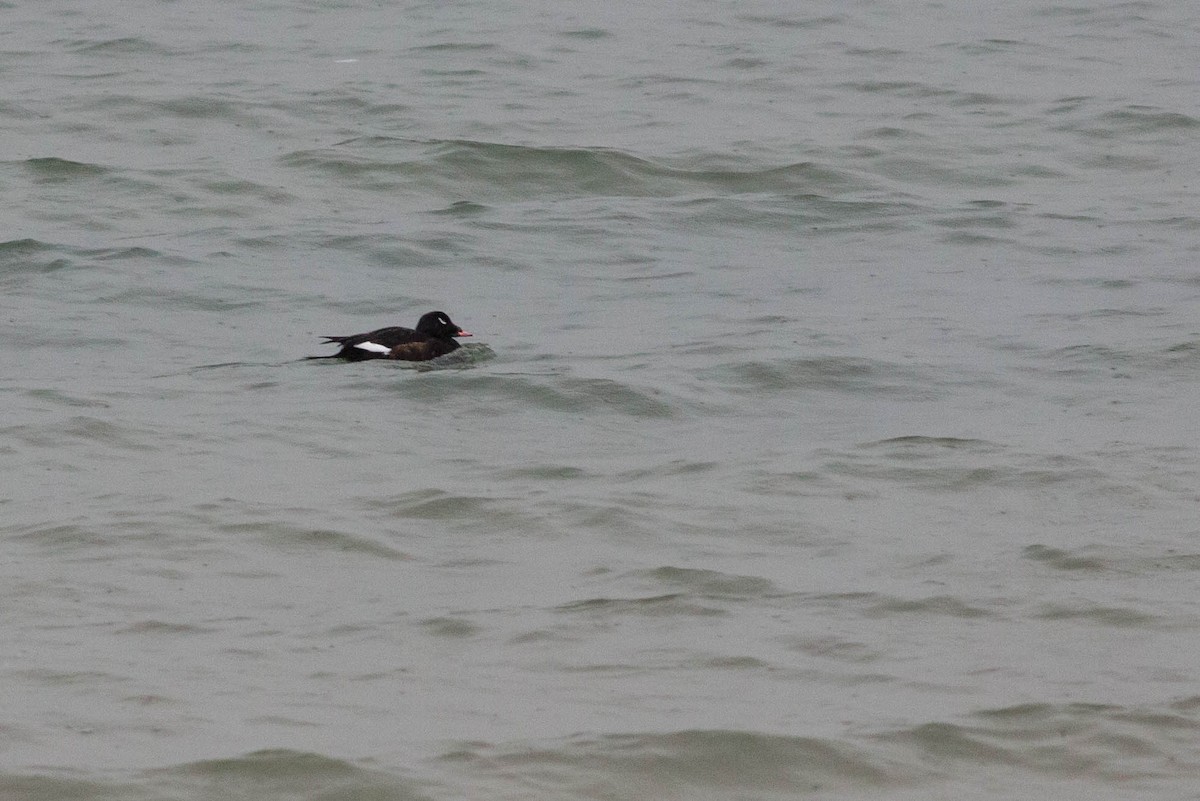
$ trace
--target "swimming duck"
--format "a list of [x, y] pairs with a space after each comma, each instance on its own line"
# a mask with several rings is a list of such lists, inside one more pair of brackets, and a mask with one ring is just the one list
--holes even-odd
[[341, 350], [332, 356], [311, 358], [341, 358], [350, 361], [358, 361], [372, 359], [387, 359], [409, 361], [427, 361], [449, 353], [461, 347], [455, 337], [472, 337], [471, 333], [462, 329], [442, 311], [431, 311], [420, 318], [415, 329], [397, 326], [381, 328], [367, 333], [344, 336], [324, 336], [325, 343], [341, 345]]

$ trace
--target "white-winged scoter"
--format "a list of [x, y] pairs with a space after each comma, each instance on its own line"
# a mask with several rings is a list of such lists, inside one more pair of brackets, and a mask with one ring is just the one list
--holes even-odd
[[396, 326], [382, 328], [366, 333], [347, 336], [324, 336], [325, 343], [341, 345], [341, 351], [330, 356], [310, 358], [341, 358], [350, 361], [358, 361], [372, 359], [386, 359], [410, 361], [427, 361], [449, 353], [461, 347], [454, 337], [471, 337], [471, 333], [461, 329], [443, 311], [432, 311], [422, 316], [414, 329]]

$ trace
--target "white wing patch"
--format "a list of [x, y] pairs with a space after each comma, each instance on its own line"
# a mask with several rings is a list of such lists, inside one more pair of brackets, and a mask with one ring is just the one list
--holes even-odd
[[380, 344], [368, 341], [356, 344], [354, 347], [372, 352], [385, 354], [390, 352], [391, 349]]

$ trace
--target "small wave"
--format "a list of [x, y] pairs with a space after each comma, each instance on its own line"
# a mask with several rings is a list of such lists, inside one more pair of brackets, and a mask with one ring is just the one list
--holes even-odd
[[455, 381], [453, 386], [441, 383], [410, 384], [404, 388], [406, 396], [433, 401], [443, 398], [449, 393], [469, 398], [494, 409], [498, 406], [527, 407], [567, 413], [601, 412], [645, 418], [660, 419], [674, 416], [679, 410], [675, 404], [652, 389], [643, 389], [629, 383], [612, 379], [563, 376], [507, 375], [500, 374], [469, 375]]
[[1043, 563], [1056, 569], [1068, 571], [1100, 572], [1110, 569], [1110, 564], [1101, 558], [1081, 556], [1071, 551], [1039, 545], [1030, 545], [1023, 549], [1023, 556], [1028, 559]]
[[771, 166], [706, 163], [702, 157], [690, 159], [688, 164], [670, 165], [609, 148], [533, 146], [469, 140], [409, 140], [386, 137], [368, 137], [347, 141], [323, 150], [296, 151], [281, 158], [285, 166], [314, 170], [359, 185], [376, 187], [441, 184], [445, 193], [476, 203], [489, 203], [499, 199], [615, 196], [626, 197], [719, 196], [742, 193], [804, 194], [825, 195], [862, 183], [847, 173], [811, 161]]
[[739, 13], [734, 17], [739, 21], [757, 25], [764, 25], [772, 28], [805, 30], [822, 28], [842, 24], [846, 21], [846, 17], [839, 15], [814, 16], [807, 13], [803, 13], [798, 10], [791, 14], [771, 14]]
[[1054, 621], [1079, 621], [1096, 623], [1106, 627], [1123, 628], [1160, 628], [1167, 625], [1168, 619], [1132, 608], [1086, 603], [1078, 604], [1046, 604], [1033, 616], [1039, 619]]
[[1116, 783], [1117, 787], [1129, 785], [1129, 781], [1185, 777], [1194, 770], [1194, 744], [1200, 728], [1191, 699], [1159, 707], [1133, 708], [1098, 703], [1030, 703], [978, 711], [965, 722], [932, 722], [878, 736], [878, 740], [899, 744], [926, 764], [976, 771], [994, 767], [1036, 775]]
[[397, 520], [435, 521], [454, 530], [477, 533], [482, 521], [500, 530], [520, 530], [531, 534], [550, 535], [554, 531], [547, 523], [541, 511], [511, 498], [492, 497], [451, 493], [436, 489], [422, 489], [391, 496], [366, 497], [360, 504], [384, 525], [390, 526]]
[[155, 249], [137, 246], [125, 247], [82, 248], [55, 242], [48, 242], [30, 238], [0, 242], [0, 281], [23, 285], [43, 274], [56, 272], [65, 268], [84, 267], [100, 262], [162, 262], [179, 261]]
[[853, 393], [898, 395], [919, 399], [929, 398], [929, 381], [921, 377], [916, 370], [898, 365], [863, 358], [847, 357], [801, 358], [736, 362], [702, 370], [699, 374], [704, 380], [718, 383], [730, 392], [755, 395], [802, 389]]
[[559, 35], [565, 38], [569, 38], [587, 40], [596, 40], [610, 38], [613, 34], [609, 31], [602, 28], [583, 28], [571, 30], [562, 31]]
[[210, 633], [218, 630], [210, 627], [158, 620], [144, 620], [136, 623], [132, 623], [115, 631], [115, 634], [162, 636], [189, 635]]
[[1186, 114], [1147, 106], [1128, 106], [1126, 108], [1101, 114], [1098, 119], [1107, 129], [1115, 133], [1119, 131], [1134, 132], [1154, 132], [1166, 129], [1175, 129], [1190, 130], [1200, 128], [1200, 118]]
[[[1134, 379], [1156, 384], [1181, 381], [1191, 384], [1200, 376], [1200, 348], [1194, 340], [1169, 344], [1156, 344], [1145, 346], [1125, 346], [1091, 343], [1084, 343], [1046, 350], [1036, 354], [1037, 360], [1027, 368], [1046, 378], [1055, 380], [1104, 379]], [[1158, 313], [1141, 310], [1103, 309], [1089, 312], [1085, 318], [1104, 319], [1112, 317], [1155, 317]]]
[[228, 523], [216, 525], [217, 530], [243, 537], [252, 535], [271, 547], [290, 552], [319, 551], [333, 551], [394, 560], [409, 559], [407, 554], [382, 543], [358, 534], [325, 528], [317, 529], [271, 521], [262, 522]]
[[170, 51], [150, 40], [138, 37], [120, 37], [106, 40], [70, 40], [57, 42], [58, 45], [69, 52], [94, 55], [109, 54], [120, 56], [129, 55], [142, 55], [151, 53], [165, 55], [170, 55]]
[[33, 174], [35, 180], [44, 183], [54, 183], [103, 176], [110, 174], [110, 169], [98, 164], [79, 162], [57, 157], [40, 157], [25, 160], [24, 164], [27, 170]]
[[735, 730], [706, 729], [656, 733], [637, 733], [585, 736], [524, 746], [494, 746], [469, 742], [442, 756], [442, 762], [478, 777], [522, 785], [529, 797], [637, 799], [726, 799], [730, 798], [789, 799], [814, 791], [828, 793], [855, 787], [877, 787], [909, 781], [911, 772], [839, 740]]
[[7, 286], [11, 286], [21, 283], [32, 277], [74, 266], [74, 249], [29, 238], [0, 242], [0, 282]]
[[929, 490], [957, 492], [986, 487], [1019, 487], [1033, 490], [1072, 487], [1083, 493], [1111, 495], [1114, 491], [1139, 495], [1145, 490], [1112, 472], [1105, 459], [1062, 454], [1019, 453], [995, 443], [947, 438], [907, 437], [856, 446], [853, 450], [826, 451], [825, 471], [832, 474], [875, 481], [893, 482]]
[[459, 638], [466, 638], [474, 636], [484, 630], [480, 626], [458, 617], [437, 617], [420, 621], [420, 625], [428, 632], [438, 637]]
[[566, 603], [557, 607], [556, 611], [564, 613], [585, 614], [606, 619], [614, 617], [623, 618], [630, 616], [647, 617], [713, 617], [727, 614], [726, 610], [714, 606], [696, 602], [683, 593], [670, 593], [658, 595], [622, 598], [606, 597], [595, 597]]
[[39, 404], [56, 405], [65, 407], [88, 408], [110, 408], [110, 403], [54, 389], [34, 389], [23, 392], [25, 396], [37, 400]]
[[129, 451], [143, 452], [157, 450], [150, 442], [153, 438], [148, 431], [137, 429], [130, 425], [120, 424], [89, 416], [78, 415], [51, 425], [28, 425], [11, 427], [5, 432], [28, 444], [55, 449], [62, 447], [70, 450], [89, 444]]
[[987, 609], [966, 602], [954, 596], [941, 595], [914, 599], [890, 598], [880, 599], [867, 610], [869, 615], [885, 617], [897, 614], [915, 614], [925, 616], [946, 616], [970, 619], [976, 618], [993, 617], [994, 613]]
[[391, 516], [402, 518], [411, 518], [427, 520], [438, 520], [462, 518], [478, 519], [495, 515], [498, 500], [482, 496], [456, 495], [433, 489], [408, 492], [389, 500], [379, 499], [372, 500], [369, 505], [376, 510], [385, 511]]
[[634, 575], [662, 584], [682, 588], [701, 597], [731, 599], [748, 599], [775, 596], [782, 594], [770, 580], [755, 576], [732, 575], [712, 570], [666, 566], [639, 572]]
[[1000, 445], [984, 440], [940, 436], [906, 435], [864, 444], [860, 447], [867, 449], [888, 449], [897, 452], [907, 452], [927, 450], [934, 451], [944, 449], [952, 451], [967, 450], [978, 453], [992, 453], [1001, 449]]
[[145, 772], [139, 785], [157, 797], [286, 799], [309, 798], [384, 798], [396, 801], [429, 801], [420, 783], [386, 772], [365, 768], [349, 761], [314, 753], [281, 749], [270, 749], [230, 758], [206, 760]]
[[539, 482], [544, 481], [561, 481], [593, 478], [592, 473], [578, 467], [558, 464], [543, 464], [541, 465], [530, 465], [502, 471], [498, 477], [509, 479], [531, 479]]

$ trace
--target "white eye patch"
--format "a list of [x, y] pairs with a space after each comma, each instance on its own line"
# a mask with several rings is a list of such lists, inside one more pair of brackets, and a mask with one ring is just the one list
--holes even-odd
[[380, 344], [367, 341], [369, 342], [357, 343], [354, 347], [371, 352], [380, 353], [389, 353], [391, 349]]

